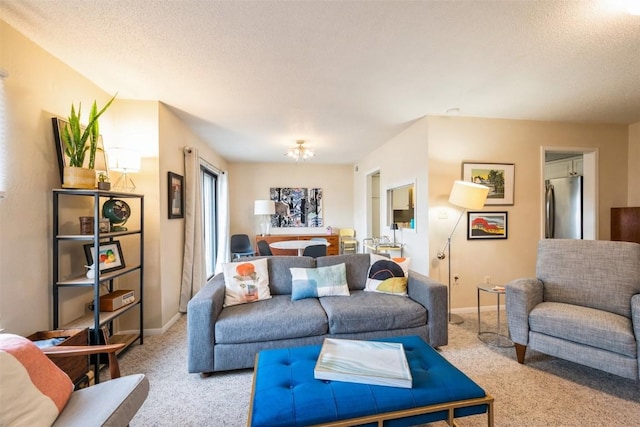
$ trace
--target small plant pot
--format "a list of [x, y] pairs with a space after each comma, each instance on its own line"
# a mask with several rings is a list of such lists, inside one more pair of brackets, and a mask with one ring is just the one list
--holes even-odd
[[111, 183], [109, 182], [98, 182], [98, 188], [99, 190], [103, 190], [107, 191], [111, 189]]

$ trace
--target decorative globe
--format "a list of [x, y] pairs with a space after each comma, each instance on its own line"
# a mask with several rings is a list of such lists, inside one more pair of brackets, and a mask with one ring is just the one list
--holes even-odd
[[125, 231], [128, 229], [123, 226], [131, 216], [131, 208], [125, 201], [118, 199], [110, 199], [103, 204], [102, 212], [103, 216], [109, 220], [111, 224], [111, 231]]

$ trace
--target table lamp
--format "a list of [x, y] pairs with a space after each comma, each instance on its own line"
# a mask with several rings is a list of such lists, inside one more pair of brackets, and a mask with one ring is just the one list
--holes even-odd
[[108, 150], [108, 161], [110, 170], [115, 171], [122, 172], [121, 176], [115, 181], [113, 188], [115, 190], [133, 192], [136, 187], [129, 174], [138, 172], [141, 167], [141, 158], [139, 153], [135, 150], [123, 147], [115, 147]]
[[[483, 185], [462, 181], [455, 181], [452, 187], [449, 199], [450, 204], [464, 208], [453, 228], [442, 250], [437, 253], [437, 258], [441, 260], [448, 258], [448, 322], [454, 324], [461, 324], [464, 320], [459, 316], [451, 313], [451, 239], [459, 223], [467, 209], [480, 209], [483, 207], [489, 192], [489, 188]], [[449, 250], [447, 254], [444, 253], [445, 250]]]
[[393, 244], [395, 247], [396, 243], [396, 230], [400, 229], [399, 228], [397, 223], [392, 223], [390, 228], [393, 230]]
[[261, 215], [261, 235], [264, 236], [269, 234], [270, 228], [270, 216], [275, 214], [275, 202], [272, 200], [255, 200], [254, 205], [254, 215]]

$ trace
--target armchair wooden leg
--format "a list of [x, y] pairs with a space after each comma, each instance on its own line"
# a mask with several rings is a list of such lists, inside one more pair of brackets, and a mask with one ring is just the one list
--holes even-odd
[[522, 344], [514, 343], [516, 352], [517, 360], [520, 364], [524, 364], [525, 355], [527, 346]]

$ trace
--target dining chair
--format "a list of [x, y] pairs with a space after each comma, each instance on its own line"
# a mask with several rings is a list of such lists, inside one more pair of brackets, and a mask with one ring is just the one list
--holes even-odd
[[271, 250], [267, 241], [265, 240], [261, 240], [257, 242], [258, 252], [260, 256], [272, 256], [273, 254]]
[[340, 241], [340, 254], [349, 253], [358, 253], [358, 241], [355, 237], [355, 230], [351, 228], [341, 228], [339, 233]]
[[230, 251], [232, 256], [232, 260], [245, 256], [253, 256], [258, 253], [254, 250], [249, 239], [248, 235], [244, 234], [235, 234], [231, 236], [230, 245]]
[[306, 247], [303, 252], [303, 256], [309, 256], [315, 258], [328, 255], [327, 254], [327, 247], [324, 243], [319, 245], [311, 245]]

